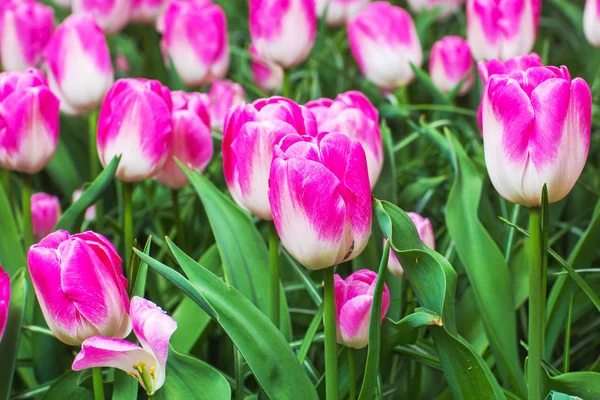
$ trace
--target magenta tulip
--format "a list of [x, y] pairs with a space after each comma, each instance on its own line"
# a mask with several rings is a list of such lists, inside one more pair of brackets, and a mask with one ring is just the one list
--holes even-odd
[[74, 13], [91, 13], [96, 20], [99, 26], [103, 29], [106, 34], [113, 34], [121, 30], [129, 21], [131, 10], [132, 0], [73, 0], [72, 7]]
[[408, 0], [408, 4], [412, 11], [416, 13], [429, 12], [435, 11], [438, 13], [436, 19], [440, 21], [446, 20], [459, 10], [464, 2], [464, 0]]
[[245, 99], [245, 92], [243, 88], [240, 84], [227, 80], [222, 81], [216, 81], [212, 83], [208, 96], [209, 105], [212, 128], [219, 131], [223, 130], [224, 121], [230, 109], [235, 106], [244, 103]]
[[587, 0], [584, 11], [584, 17], [583, 22], [584, 28], [584, 32], [587, 39], [592, 45], [596, 47], [600, 47], [600, 0]]
[[165, 10], [170, 0], [132, 0], [131, 13], [130, 19], [134, 22], [145, 23], [154, 23], [161, 13]]
[[272, 93], [281, 88], [284, 76], [284, 71], [282, 67], [272, 62], [268, 62], [259, 54], [254, 45], [250, 45], [249, 50], [251, 61], [251, 67], [254, 83], [262, 90], [268, 93]]
[[345, 24], [354, 16], [367, 6], [370, 0], [316, 0], [317, 15], [321, 16], [325, 16], [326, 23], [331, 26], [341, 26]]
[[448, 93], [454, 89], [462, 80], [463, 82], [458, 90], [458, 95], [463, 95], [467, 93], [474, 83], [473, 68], [473, 64], [470, 49], [468, 43], [460, 37], [456, 36], [448, 36], [434, 43], [430, 55], [429, 69], [432, 81], [438, 89], [443, 93]]
[[[407, 214], [410, 218], [415, 226], [419, 235], [421, 241], [428, 247], [433, 250], [435, 250], [435, 238], [432, 225], [429, 219], [413, 212], [408, 212]], [[390, 249], [390, 255], [388, 261], [388, 268], [391, 273], [401, 278], [404, 275], [404, 271], [394, 252]]]
[[40, 192], [41, 193], [36, 193], [31, 196], [31, 209], [33, 230], [36, 240], [40, 240], [52, 232], [61, 215], [61, 208], [59, 199], [55, 196]]
[[10, 279], [9, 275], [5, 271], [0, 265], [0, 343], [3, 337], [8, 320], [8, 316], [10, 305], [11, 290], [10, 283]]

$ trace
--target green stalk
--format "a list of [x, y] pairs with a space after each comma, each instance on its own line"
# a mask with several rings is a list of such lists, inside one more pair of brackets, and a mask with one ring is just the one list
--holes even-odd
[[356, 400], [356, 376], [355, 357], [353, 348], [349, 347], [347, 349], [348, 354], [349, 374], [349, 400]]
[[172, 204], [175, 222], [177, 234], [177, 242], [180, 247], [185, 250], [185, 246], [183, 246], [185, 238], [183, 230], [183, 226], [181, 217], [179, 201], [179, 190], [173, 189], [172, 188], [171, 193]]
[[324, 301], [325, 305], [324, 320], [323, 324], [325, 332], [325, 365], [326, 387], [326, 400], [338, 400], [338, 382], [337, 349], [336, 326], [335, 301], [334, 294], [334, 267], [323, 269], [324, 281]]
[[32, 193], [31, 184], [31, 177], [28, 175], [24, 175], [22, 193], [22, 203], [23, 225], [22, 229], [24, 248], [26, 255], [29, 248], [33, 243], [33, 229], [32, 225], [31, 202], [31, 197]]
[[[125, 264], [127, 269], [127, 278], [132, 286], [135, 282], [135, 274], [133, 270], [134, 269], [133, 265], [130, 265], [131, 249], [133, 242], [133, 207], [132, 203], [133, 187], [133, 183], [129, 182], [123, 182], [123, 192], [124, 204], [123, 211], [124, 247]], [[98, 215], [98, 219], [103, 216]]]
[[[90, 113], [88, 121], [89, 125], [88, 127], [89, 139], [89, 159], [90, 177], [89, 182], [93, 182], [100, 173], [100, 168], [97, 150], [97, 134], [98, 114], [98, 110], [95, 110]], [[103, 205], [102, 198], [99, 198], [96, 203], [96, 230], [100, 233], [103, 229]]]
[[543, 239], [541, 229], [541, 208], [531, 208], [529, 212], [529, 231], [530, 235], [529, 242], [529, 305], [528, 360], [528, 371], [527, 375], [528, 379], [528, 399], [533, 400], [542, 399], [542, 360], [544, 348], [545, 306], [545, 277], [546, 273], [542, 257]]
[[8, 169], [2, 169], [1, 172], [3, 188], [4, 188], [6, 195], [6, 196], [10, 202], [11, 201], [10, 184], [10, 173]]
[[93, 379], [94, 399], [97, 400], [103, 400], [105, 399], [104, 394], [104, 388], [103, 384], [102, 371], [101, 367], [93, 367], [92, 370]]
[[282, 86], [282, 96], [286, 98], [290, 98], [291, 93], [290, 90], [290, 71], [284, 71], [283, 81]]
[[235, 400], [243, 400], [245, 395], [244, 390], [244, 380], [243, 361], [244, 361], [243, 357], [237, 348], [234, 345], [234, 351], [236, 355], [235, 362], [236, 385], [236, 395]]
[[270, 267], [271, 287], [271, 305], [270, 309], [271, 315], [271, 319], [274, 325], [279, 328], [280, 322], [280, 284], [279, 269], [278, 254], [279, 238], [273, 222], [270, 226], [269, 244], [270, 254], [269, 263]]

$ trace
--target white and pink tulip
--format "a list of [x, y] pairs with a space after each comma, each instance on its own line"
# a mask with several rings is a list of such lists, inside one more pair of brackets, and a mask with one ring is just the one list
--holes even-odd
[[462, 81], [463, 82], [458, 90], [458, 95], [463, 95], [467, 93], [472, 86], [474, 82], [472, 57], [468, 43], [460, 37], [456, 36], [448, 36], [434, 43], [430, 54], [429, 69], [431, 78], [435, 86], [443, 93], [448, 93], [452, 90]]
[[59, 198], [46, 193], [40, 192], [32, 195], [30, 203], [31, 207], [32, 222], [33, 234], [38, 241], [52, 232], [62, 213]]
[[584, 32], [587, 39], [591, 45], [596, 47], [600, 47], [600, 0], [587, 0], [586, 3], [583, 16], [583, 20]]
[[211, 124], [212, 128], [218, 131], [222, 131], [223, 129], [224, 121], [230, 109], [245, 102], [245, 92], [243, 88], [240, 84], [227, 80], [220, 80], [212, 83], [208, 96]]
[[254, 83], [262, 90], [267, 93], [273, 93], [282, 87], [284, 75], [284, 71], [282, 67], [275, 63], [266, 61], [258, 52], [252, 43], [249, 48], [249, 52], [251, 60], [251, 69]]
[[131, 12], [132, 0], [73, 0], [72, 5], [73, 13], [89, 13], [93, 15], [99, 25], [106, 34], [114, 34], [124, 28], [129, 21]]
[[[433, 250], [435, 250], [435, 238], [432, 225], [429, 219], [413, 212], [408, 212], [407, 214], [410, 218], [415, 226], [419, 235], [421, 241], [428, 247]], [[396, 276], [402, 278], [404, 274], [404, 271], [399, 261], [394, 252], [390, 248], [390, 253], [388, 261], [388, 270]], [[385, 246], [385, 239], [384, 244]]]

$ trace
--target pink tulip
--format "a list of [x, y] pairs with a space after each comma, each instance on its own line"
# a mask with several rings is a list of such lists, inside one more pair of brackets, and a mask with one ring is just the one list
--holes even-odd
[[157, 181], [173, 189], [178, 189], [188, 184], [189, 180], [175, 161], [175, 158], [192, 170], [201, 171], [206, 167], [213, 155], [213, 143], [210, 126], [210, 117], [205, 101], [199, 93], [186, 93], [181, 91], [171, 92], [173, 104], [173, 133], [167, 161], [155, 177]]
[[72, 0], [73, 13], [91, 13], [96, 20], [99, 26], [103, 29], [106, 34], [113, 34], [121, 30], [129, 21], [131, 10], [132, 0]]
[[[339, 275], [335, 274], [334, 278], [337, 334], [337, 343], [357, 349], [361, 349], [367, 346], [369, 337], [369, 326], [374, 292], [378, 273], [364, 269], [353, 273], [344, 280]], [[382, 323], [390, 305], [390, 294], [387, 285], [384, 284], [381, 307], [381, 316], [380, 320]]]
[[438, 10], [437, 19], [438, 21], [442, 21], [446, 20], [458, 11], [461, 7], [465, 0], [408, 0], [408, 4], [411, 10], [416, 13], [429, 12], [433, 12], [434, 10]]
[[37, 65], [41, 58], [42, 53], [50, 38], [54, 27], [54, 13], [51, 7], [35, 2], [14, 2], [9, 0], [6, 4], [0, 6], [0, 58], [2, 62], [2, 66], [5, 71], [20, 71]]
[[309, 102], [305, 105], [313, 112], [317, 120], [319, 132], [339, 132], [345, 134], [351, 139], [361, 143], [365, 151], [368, 166], [371, 189], [375, 186], [383, 166], [384, 157], [382, 140], [378, 118], [378, 112], [365, 95], [357, 91], [350, 91], [337, 96], [335, 100], [323, 99]]
[[528, 54], [534, 46], [540, 16], [541, 0], [467, 0], [466, 10], [467, 14], [467, 38], [473, 55], [476, 60], [489, 60], [495, 58], [506, 60], [513, 57]]
[[566, 67], [533, 67], [523, 71], [517, 71], [507, 74], [495, 74], [490, 77], [484, 92], [482, 110], [484, 147], [486, 164], [492, 183], [501, 196], [511, 202], [531, 207], [540, 207], [543, 184], [547, 184], [550, 204], [565, 197], [575, 184], [585, 164], [589, 150], [592, 108], [590, 89], [586, 82], [579, 78], [572, 79]]
[[284, 137], [275, 148], [275, 154], [270, 171], [268, 195], [274, 223], [282, 243], [289, 253], [308, 269], [315, 270], [326, 268], [353, 258], [362, 252], [368, 242], [371, 226], [371, 194], [365, 153], [360, 143], [338, 133], [322, 133], [316, 138], [294, 134]]
[[214, 81], [210, 90], [208, 96], [212, 128], [219, 131], [223, 130], [224, 119], [226, 118], [228, 112], [231, 108], [245, 102], [245, 92], [242, 86], [237, 83], [227, 80], [223, 81]]
[[[435, 238], [432, 225], [429, 219], [413, 212], [408, 212], [407, 214], [410, 218], [415, 226], [419, 235], [421, 241], [428, 247], [433, 250], [435, 250]], [[388, 261], [388, 270], [393, 274], [401, 278], [404, 276], [404, 271], [394, 252], [391, 249]], [[385, 239], [384, 244], [385, 246]]]
[[146, 23], [154, 23], [159, 16], [166, 8], [170, 0], [132, 0], [131, 19], [133, 22]]
[[[87, 221], [92, 221], [96, 219], [96, 207], [97, 206], [93, 205], [89, 207], [88, 207], [85, 213], [84, 219]], [[74, 203], [78, 201], [81, 196], [83, 192], [83, 190], [82, 189], [78, 189], [72, 193], [72, 203]]]
[[156, 305], [148, 300], [136, 296], [132, 298], [130, 311], [134, 334], [140, 342], [140, 346], [125, 340], [101, 336], [94, 336], [82, 342], [82, 349], [73, 362], [72, 369], [76, 371], [96, 367], [110, 367], [122, 370], [137, 379], [148, 395], [152, 395], [163, 386], [166, 376], [166, 364], [168, 356], [170, 338], [177, 328], [177, 322]]
[[458, 91], [459, 96], [467, 93], [474, 83], [473, 68], [473, 64], [470, 49], [468, 43], [460, 37], [456, 36], [448, 36], [434, 43], [431, 52], [429, 66], [430, 74], [433, 82], [442, 93], [447, 93], [454, 89], [463, 79], [465, 79]]
[[411, 62], [417, 67], [421, 67], [423, 55], [420, 42], [411, 16], [403, 9], [382, 1], [378, 1], [370, 4], [361, 12], [348, 22], [348, 37], [351, 50], [364, 76], [381, 89], [391, 91], [400, 85], [407, 85], [415, 76], [410, 66]]
[[85, 115], [100, 106], [113, 81], [113, 70], [108, 46], [104, 35], [101, 29], [90, 14], [74, 14], [67, 18], [55, 31], [45, 51], [45, 57], [47, 64], [49, 86], [61, 101], [60, 106], [62, 111], [69, 115]]
[[584, 11], [584, 18], [583, 22], [584, 28], [584, 32], [587, 39], [592, 45], [596, 47], [600, 47], [600, 0], [587, 0]]
[[317, 14], [319, 16], [324, 16], [328, 25], [336, 27], [346, 24], [348, 20], [357, 14], [366, 7], [370, 0], [316, 0]]
[[54, 227], [60, 218], [61, 214], [61, 208], [59, 199], [55, 196], [40, 192], [41, 193], [36, 193], [31, 196], [31, 207], [33, 231], [37, 241], [54, 231]]
[[111, 242], [101, 235], [90, 231], [70, 236], [68, 232], [60, 230], [50, 234], [28, 250], [28, 265], [37, 298], [48, 326], [58, 339], [69, 345], [80, 345], [85, 339], [98, 335], [119, 338], [127, 337], [131, 329], [128, 313], [129, 309], [129, 301], [126, 288], [128, 283], [122, 272], [121, 259]]
[[127, 182], [140, 181], [154, 176], [165, 163], [171, 139], [172, 127], [172, 104], [170, 90], [157, 81], [149, 80], [141, 79], [122, 79], [117, 81], [109, 91], [100, 110], [97, 139], [98, 151], [102, 165], [106, 166], [117, 155], [123, 155], [115, 175], [120, 179]]
[[46, 79], [41, 71], [34, 69], [30, 69], [23, 72], [6, 72], [0, 74], [0, 166], [7, 169], [32, 174], [39, 172], [48, 164], [54, 154], [57, 145], [59, 133], [59, 101], [48, 87]]
[[251, 56], [251, 66], [254, 83], [262, 90], [268, 93], [272, 93], [281, 88], [284, 76], [284, 71], [282, 67], [272, 62], [267, 62], [258, 52], [253, 44], [249, 48], [250, 58]]
[[0, 342], [1, 342], [8, 320], [8, 316], [10, 305], [11, 290], [10, 283], [10, 277], [4, 270], [0, 265]]
[[314, 0], [250, 0], [250, 34], [257, 51], [266, 61], [275, 63], [287, 69], [299, 64], [307, 58], [315, 41], [317, 20], [316, 16]]
[[259, 217], [268, 220], [272, 219], [271, 210], [267, 193], [270, 167], [273, 157], [273, 147], [285, 136], [292, 133], [302, 135], [317, 136], [317, 125], [313, 115], [307, 108], [300, 106], [288, 99], [280, 97], [273, 97], [268, 99], [260, 99], [251, 104], [239, 105], [232, 109], [225, 120], [222, 146], [224, 175], [230, 192], [234, 200], [242, 207]]
[[226, 17], [221, 7], [210, 2], [205, 2], [174, 0], [167, 8], [165, 12], [158, 22], [157, 27], [163, 35], [162, 45], [173, 64], [174, 68], [185, 85], [195, 87], [210, 83], [225, 76], [229, 67], [229, 49]]

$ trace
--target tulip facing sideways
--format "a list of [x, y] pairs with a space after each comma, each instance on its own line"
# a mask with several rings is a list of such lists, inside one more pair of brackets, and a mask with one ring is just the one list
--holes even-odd
[[429, 67], [431, 78], [436, 87], [443, 93], [447, 93], [453, 90], [464, 78], [464, 81], [458, 91], [458, 95], [465, 95], [472, 86], [474, 81], [473, 71], [473, 64], [471, 54], [468, 43], [460, 37], [456, 36], [448, 36], [434, 43], [431, 51], [430, 58]]
[[245, 92], [243, 88], [240, 84], [227, 80], [217, 81], [212, 83], [211, 88], [208, 94], [209, 107], [211, 120], [211, 124], [212, 128], [222, 132], [225, 118], [230, 109], [244, 102], [245, 98]]
[[439, 9], [436, 20], [443, 21], [447, 19], [458, 11], [464, 2], [464, 0], [408, 0], [408, 4], [411, 10], [416, 13], [427, 12], [431, 12]]
[[317, 14], [319, 16], [325, 15], [327, 24], [331, 26], [341, 26], [347, 23], [347, 21], [366, 7], [370, 0], [316, 0]]
[[73, 0], [72, 7], [74, 13], [91, 13], [96, 20], [99, 26], [103, 29], [106, 34], [113, 34], [125, 27], [130, 17], [132, 0]]
[[[364, 269], [353, 273], [344, 280], [339, 275], [335, 274], [334, 281], [337, 333], [337, 343], [345, 345], [357, 349], [362, 349], [368, 344], [371, 309], [376, 282], [378, 273]], [[380, 322], [382, 322], [390, 306], [390, 293], [385, 283], [382, 295], [381, 314]]]
[[1, 343], [8, 319], [8, 315], [10, 304], [11, 291], [10, 282], [10, 278], [9, 276], [0, 265], [0, 341]]
[[370, 4], [361, 12], [348, 22], [348, 38], [351, 51], [365, 77], [383, 90], [390, 91], [401, 85], [406, 85], [414, 78], [414, 74], [410, 66], [410, 62], [419, 68], [422, 63], [422, 50], [412, 18], [404, 9], [379, 0]]
[[97, 139], [98, 152], [102, 165], [106, 166], [115, 156], [122, 155], [116, 174], [119, 179], [128, 182], [140, 181], [154, 176], [163, 165], [166, 160], [170, 143], [172, 130], [172, 103], [170, 90], [157, 81], [140, 79], [123, 79], [116, 81], [108, 93], [100, 110]]
[[600, 47], [600, 0], [587, 0], [584, 11], [584, 18], [583, 22], [584, 28], [584, 32], [587, 39], [592, 45], [596, 47]]
[[34, 174], [40, 171], [49, 163], [56, 149], [59, 133], [59, 101], [49, 88], [45, 77], [38, 69], [31, 69], [21, 72], [6, 72], [0, 74], [0, 167], [30, 174]]
[[266, 61], [258, 52], [252, 43], [249, 48], [249, 52], [251, 60], [251, 69], [254, 83], [262, 90], [268, 93], [272, 93], [281, 88], [284, 76], [284, 71], [282, 67], [275, 63]]
[[62, 111], [69, 115], [84, 115], [100, 106], [114, 79], [114, 75], [108, 46], [103, 32], [90, 14], [74, 14], [67, 18], [55, 31], [45, 51], [49, 85], [52, 90], [61, 100], [60, 107]]
[[549, 203], [559, 201], [569, 193], [581, 173], [587, 158], [590, 141], [592, 103], [590, 89], [586, 82], [579, 78], [572, 79], [566, 67], [535, 67], [505, 75], [497, 74], [490, 77], [484, 93], [482, 107], [485, 160], [492, 183], [501, 196], [510, 202], [530, 207], [540, 207], [543, 184], [547, 184]]
[[315, 270], [326, 268], [355, 257], [362, 252], [368, 241], [371, 228], [372, 209], [370, 188], [366, 157], [362, 145], [339, 133], [322, 133], [316, 138], [294, 134], [283, 138], [276, 148], [269, 179], [269, 198], [274, 223], [282, 243], [289, 253], [308, 269]]
[[175, 160], [176, 158], [190, 169], [201, 171], [206, 167], [213, 155], [213, 141], [211, 133], [209, 112], [202, 95], [195, 93], [186, 93], [182, 91], [171, 92], [173, 104], [173, 130], [167, 160], [155, 178], [159, 182], [173, 189], [179, 189], [190, 182]]
[[62, 229], [51, 234], [29, 249], [28, 258], [28, 265], [36, 295], [49, 328], [59, 340], [69, 345], [80, 345], [84, 340], [97, 335], [119, 338], [124, 338], [129, 334], [131, 327], [129, 316], [129, 301], [126, 288], [128, 283], [123, 274], [120, 258], [112, 243], [103, 236], [90, 231], [72, 235]]
[[131, 301], [130, 315], [134, 333], [140, 343], [141, 347], [128, 341], [104, 336], [94, 336], [84, 341], [80, 352], [74, 360], [72, 367], [75, 371], [96, 367], [113, 367], [124, 371], [136, 378], [149, 395], [153, 394], [163, 386], [166, 376], [166, 364], [168, 356], [170, 338], [177, 328], [177, 322], [155, 304], [138, 296], [134, 296]]
[[[415, 226], [422, 242], [431, 249], [435, 251], [435, 241], [434, 232], [430, 220], [414, 212], [408, 212], [407, 214], [410, 218]], [[388, 268], [391, 273], [400, 278], [402, 278], [404, 274], [403, 269], [393, 250], [390, 249], [390, 255], [388, 261]]]
[[54, 228], [61, 215], [61, 209], [58, 197], [40, 192], [41, 193], [36, 193], [31, 196], [31, 208], [33, 231], [37, 241], [54, 231]]

